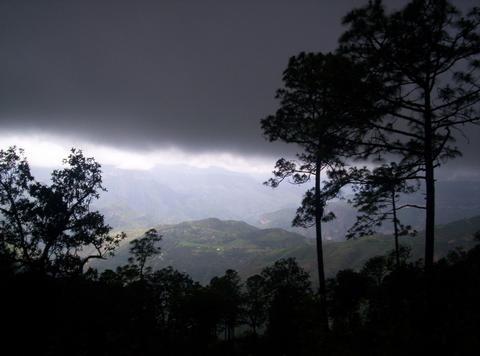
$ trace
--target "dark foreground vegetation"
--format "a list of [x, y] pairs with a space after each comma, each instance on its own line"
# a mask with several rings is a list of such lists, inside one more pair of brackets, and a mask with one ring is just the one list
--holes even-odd
[[327, 280], [328, 309], [331, 330], [327, 335], [320, 326], [318, 294], [312, 291], [308, 275], [291, 259], [281, 260], [242, 282], [235, 271], [229, 269], [223, 276], [215, 277], [206, 287], [196, 283], [187, 275], [170, 268], [154, 271], [143, 271], [135, 261], [114, 271], [108, 270], [99, 275], [93, 270], [74, 276], [53, 277], [32, 272], [15, 272], [12, 262], [3, 256], [1, 262], [2, 350], [14, 350], [15, 354], [56, 355], [338, 355], [407, 355], [436, 352], [447, 355], [468, 355], [479, 349], [478, 328], [480, 322], [480, 245], [467, 252], [454, 252], [434, 265], [433, 287], [434, 301], [428, 305], [425, 298], [425, 276], [421, 263], [402, 263], [398, 268], [392, 256], [379, 256], [368, 261], [360, 272], [349, 270], [340, 271], [335, 278]]

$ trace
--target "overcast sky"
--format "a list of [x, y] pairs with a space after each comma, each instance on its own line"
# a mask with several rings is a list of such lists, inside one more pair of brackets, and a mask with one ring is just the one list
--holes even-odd
[[[258, 121], [275, 109], [274, 93], [281, 83], [280, 79], [289, 57], [301, 51], [332, 51], [342, 30], [340, 19], [353, 7], [364, 5], [367, 1], [345, 0], [328, 1], [324, 0], [201, 0], [92, 0], [0, 0], [0, 138], [7, 142], [17, 139], [27, 145], [81, 143], [87, 145], [101, 145], [104, 149], [137, 152], [162, 152], [182, 158], [193, 153], [202, 155], [223, 154], [226, 161], [257, 156], [259, 165], [262, 157], [270, 158], [280, 155], [284, 148], [264, 141]], [[395, 8], [401, 6], [406, 1], [392, 0], [386, 2]], [[477, 1], [463, 0], [454, 3], [469, 6], [475, 5]]]

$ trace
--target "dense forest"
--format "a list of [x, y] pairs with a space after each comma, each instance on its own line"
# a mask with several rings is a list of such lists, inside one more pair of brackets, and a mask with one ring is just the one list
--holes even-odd
[[[312, 290], [309, 276], [291, 259], [280, 260], [242, 282], [234, 270], [227, 270], [224, 275], [213, 278], [208, 285], [203, 286], [195, 282], [187, 275], [170, 268], [153, 271], [142, 268], [143, 257], [148, 256], [148, 248], [140, 252], [137, 245], [132, 247], [132, 263], [114, 270], [107, 270], [99, 275], [91, 270], [75, 276], [49, 276], [28, 272], [14, 273], [8, 259], [2, 256], [2, 320], [4, 327], [2, 348], [20, 354], [61, 355], [309, 355], [405, 355], [435, 352], [439, 354], [468, 355], [480, 347], [478, 338], [480, 285], [480, 245], [468, 251], [453, 252], [435, 264], [432, 291], [435, 297], [432, 303], [426, 303], [425, 276], [421, 263], [403, 263], [397, 267], [393, 255], [371, 258], [360, 271], [344, 270], [328, 281], [328, 310], [331, 329], [327, 334], [320, 327], [318, 294]], [[409, 251], [402, 251], [403, 259]]]
[[[23, 151], [15, 146], [0, 150], [0, 258], [2, 321], [2, 348], [18, 354], [55, 355], [383, 355], [429, 354], [470, 355], [479, 349], [478, 330], [480, 323], [480, 244], [468, 250], [457, 249], [436, 260], [436, 173], [447, 161], [462, 155], [455, 142], [459, 134], [466, 135], [468, 125], [480, 123], [480, 8], [463, 13], [448, 1], [411, 0], [403, 9], [388, 13], [381, 0], [376, 0], [347, 14], [342, 21], [346, 29], [332, 53], [300, 53], [290, 58], [276, 94], [279, 109], [259, 121], [266, 140], [287, 142], [297, 149], [296, 159], [279, 158], [266, 185], [275, 188], [286, 182], [308, 186], [292, 225], [315, 230], [316, 281], [291, 257], [282, 258], [244, 279], [232, 268], [203, 285], [171, 267], [153, 270], [150, 260], [162, 253], [162, 235], [153, 227], [137, 238], [128, 240], [124, 232], [115, 233], [102, 214], [91, 207], [105, 189], [100, 164], [74, 147], [59, 169], [54, 170], [47, 184], [34, 179]], [[347, 231], [346, 239], [360, 239], [374, 235], [381, 225], [391, 227], [391, 252], [371, 258], [360, 268], [340, 270], [333, 279], [325, 275], [322, 225], [336, 218], [328, 209], [329, 201], [343, 198], [346, 186], [353, 192], [347, 199], [358, 212], [356, 223]], [[415, 236], [419, 232], [398, 218], [403, 209], [413, 209], [425, 215], [423, 259], [412, 260], [410, 247], [401, 244], [400, 236]], [[128, 244], [128, 263], [101, 272], [93, 268], [95, 260], [109, 259], [120, 245]], [[425, 195], [424, 204], [411, 203], [404, 197], [419, 191]], [[480, 240], [480, 232], [471, 237]]]

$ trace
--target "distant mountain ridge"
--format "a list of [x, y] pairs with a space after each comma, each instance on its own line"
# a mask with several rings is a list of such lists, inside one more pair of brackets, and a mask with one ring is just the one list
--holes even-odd
[[262, 185], [263, 179], [246, 174], [237, 173], [215, 168], [169, 167], [159, 167], [150, 171], [128, 171], [105, 167], [104, 172], [104, 184], [108, 191], [96, 202], [96, 206], [105, 216], [108, 222], [117, 229], [128, 229], [134, 227], [148, 227], [159, 223], [168, 224], [175, 224], [184, 221], [205, 219], [212, 216], [225, 220], [239, 220], [251, 223], [260, 215], [266, 212], [296, 206], [302, 197], [302, 188], [287, 185], [277, 190]]
[[[206, 219], [213, 216], [223, 220], [231, 220], [244, 221], [259, 228], [281, 228], [314, 239], [314, 229], [291, 228], [291, 223], [306, 187], [283, 183], [277, 190], [261, 185], [267, 177], [254, 176], [243, 173], [232, 172], [218, 168], [196, 168], [185, 166], [160, 166], [148, 171], [123, 170], [106, 165], [103, 169], [104, 185], [109, 191], [102, 193], [100, 200], [94, 202], [96, 208], [104, 215], [107, 222], [117, 230], [145, 229], [160, 224], [177, 224], [183, 221]], [[464, 218], [480, 215], [480, 183], [476, 181], [439, 181], [436, 188], [437, 194], [437, 224], [444, 224]], [[342, 241], [347, 231], [355, 221], [358, 212], [344, 200], [336, 200], [329, 202], [327, 210], [334, 212], [338, 218], [324, 225], [324, 240]], [[423, 230], [424, 220], [424, 212], [413, 209], [403, 209], [401, 215], [402, 222], [413, 226], [419, 230]], [[35, 168], [33, 173], [39, 180], [47, 181], [51, 170]], [[406, 197], [406, 201], [423, 204], [423, 195], [419, 193]], [[387, 234], [391, 232], [391, 224], [386, 223], [377, 232]]]
[[[480, 215], [480, 183], [473, 181], [466, 181], [462, 182], [450, 181], [437, 182], [437, 194], [436, 221], [437, 225], [445, 224], [459, 220]], [[335, 200], [328, 203], [327, 210], [335, 213], [336, 219], [330, 222], [323, 224], [323, 236], [325, 240], [334, 240], [339, 241], [343, 240], [349, 228], [355, 223], [358, 212], [346, 200]], [[307, 229], [292, 227], [291, 224], [296, 212], [296, 208], [286, 208], [260, 215], [257, 220], [253, 224], [261, 228], [278, 227], [291, 231], [296, 232], [311, 238], [315, 238], [315, 229], [311, 228]], [[425, 222], [424, 211], [412, 208], [406, 209], [400, 211], [399, 217], [402, 223], [410, 225], [418, 230], [422, 230]], [[424, 204], [421, 192], [404, 197], [404, 202], [420, 205]], [[378, 233], [388, 234], [392, 232], [392, 224], [386, 221], [382, 226], [378, 227]]]
[[[231, 172], [217, 168], [159, 167], [150, 171], [129, 171], [105, 167], [104, 172], [104, 184], [108, 190], [95, 205], [105, 216], [107, 221], [116, 229], [146, 228], [159, 224], [176, 224], [184, 221], [205, 219], [213, 216], [220, 219], [243, 221], [260, 228], [281, 228], [313, 238], [314, 234], [313, 229], [292, 228], [291, 223], [306, 187], [284, 184], [275, 190], [261, 184], [264, 179], [246, 174]], [[438, 181], [437, 186], [437, 224], [445, 224], [459, 219], [480, 215], [480, 182], [468, 181], [459, 182], [451, 181]], [[344, 200], [334, 200], [329, 203], [327, 208], [335, 213], [337, 219], [324, 225], [324, 239], [329, 240], [341, 241], [356, 219], [357, 211]], [[411, 225], [419, 230], [423, 230], [424, 218], [423, 211], [412, 209], [405, 209], [400, 213], [403, 223]], [[419, 193], [405, 197], [405, 201], [423, 205], [423, 195]], [[391, 232], [391, 226], [385, 224], [378, 231], [386, 234]]]
[[[155, 228], [164, 236], [161, 242], [162, 254], [150, 262], [154, 269], [170, 266], [189, 274], [196, 280], [206, 284], [213, 277], [223, 274], [226, 269], [231, 268], [237, 270], [243, 278], [257, 273], [264, 267], [281, 258], [295, 257], [304, 268], [312, 274], [313, 281], [316, 281], [316, 263], [315, 246], [312, 240], [301, 235], [278, 228], [260, 229], [241, 221], [229, 220], [225, 221], [214, 218], [184, 222], [177, 224], [160, 225]], [[384, 254], [393, 249], [393, 238], [387, 234], [340, 242], [325, 242], [324, 249], [326, 274], [331, 277], [339, 270], [348, 268], [359, 269], [371, 257]], [[436, 232], [436, 258], [440, 258], [456, 248], [469, 248], [474, 247], [473, 234], [480, 230], [480, 215], [439, 226]], [[128, 241], [125, 241], [112, 259], [95, 264], [100, 269], [112, 268], [127, 263], [128, 255]], [[423, 257], [423, 237], [421, 233], [416, 237], [401, 237], [401, 243], [412, 248], [412, 259], [418, 259]], [[143, 230], [128, 231], [129, 240], [142, 235]]]

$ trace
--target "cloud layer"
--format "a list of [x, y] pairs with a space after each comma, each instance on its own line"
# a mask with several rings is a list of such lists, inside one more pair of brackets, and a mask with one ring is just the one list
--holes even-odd
[[3, 128], [41, 130], [69, 135], [84, 135], [90, 139], [118, 146], [144, 147], [177, 146], [187, 150], [223, 150], [253, 152], [275, 150], [260, 137], [259, 120], [274, 109], [273, 95], [289, 57], [302, 50], [325, 50], [333, 48], [340, 29], [339, 19], [351, 6], [352, 1], [341, 1], [334, 8], [323, 2], [311, 0], [297, 2], [285, 1], [136, 1], [122, 0], [100, 1], [28, 1], [6, 0], [0, 3], [1, 43], [0, 119]]
[[[287, 0], [243, 1], [215, 0], [194, 1], [176, 0], [155, 1], [143, 0], [85, 0], [81, 1], [59, 0], [2, 0], [0, 7], [0, 131], [16, 133], [43, 133], [61, 136], [69, 140], [78, 139], [116, 148], [139, 151], [178, 150], [190, 153], [229, 153], [237, 155], [261, 155], [273, 157], [290, 152], [292, 148], [266, 142], [261, 135], [259, 120], [275, 109], [274, 93], [281, 83], [281, 74], [290, 56], [302, 51], [332, 51], [342, 30], [340, 20], [351, 8], [363, 5], [367, 1], [359, 0], [322, 1], [314, 0], [291, 1]], [[388, 4], [397, 7], [407, 1], [391, 0]], [[464, 0], [464, 4], [471, 7], [476, 1]]]

